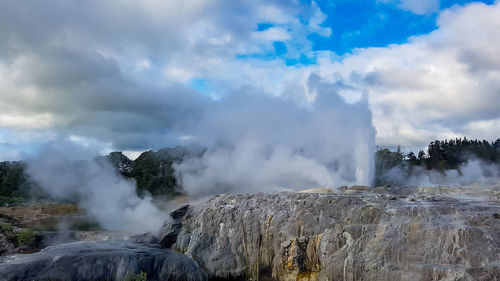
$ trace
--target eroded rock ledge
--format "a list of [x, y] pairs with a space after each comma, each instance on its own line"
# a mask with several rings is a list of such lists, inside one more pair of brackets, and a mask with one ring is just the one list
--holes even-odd
[[82, 241], [48, 247], [35, 254], [17, 255], [6, 257], [7, 261], [0, 264], [0, 281], [20, 280], [24, 281], [39, 280], [83, 281], [90, 280], [125, 280], [127, 275], [131, 273], [146, 272], [149, 281], [199, 281], [208, 280], [206, 275], [193, 260], [172, 250], [149, 246], [135, 243], [114, 241], [86, 242]]
[[370, 189], [357, 187], [346, 189], [336, 194], [313, 194], [291, 193], [238, 195], [220, 195], [203, 204], [189, 207], [185, 215], [177, 221], [175, 229], [177, 236], [171, 247], [193, 258], [211, 277], [230, 278], [243, 277], [253, 280], [273, 278], [279, 280], [500, 280], [500, 208], [498, 191], [470, 188]]

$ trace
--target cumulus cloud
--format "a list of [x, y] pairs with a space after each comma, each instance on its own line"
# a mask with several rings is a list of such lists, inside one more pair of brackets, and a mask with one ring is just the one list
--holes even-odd
[[[496, 125], [489, 132], [483, 127], [499, 118], [500, 42], [497, 35], [500, 4], [489, 5], [477, 3], [454, 7], [439, 13], [436, 30], [430, 34], [413, 37], [406, 43], [377, 48], [358, 49], [341, 57], [329, 51], [314, 52], [308, 35], [315, 33], [325, 37], [331, 34], [330, 28], [322, 25], [326, 17], [313, 1], [311, 5], [282, 1], [137, 1], [123, 0], [111, 2], [92, 0], [84, 2], [59, 0], [49, 4], [20, 1], [0, 3], [0, 31], [4, 40], [0, 40], [0, 126], [12, 132], [51, 131], [55, 134], [84, 136], [97, 139], [120, 150], [138, 150], [182, 143], [181, 129], [195, 127], [213, 108], [213, 98], [222, 99], [235, 93], [280, 97], [303, 106], [315, 103], [315, 93], [308, 90], [308, 79], [315, 72], [340, 95], [351, 103], [358, 101], [362, 93], [366, 93], [377, 133], [377, 143], [384, 146], [422, 146], [432, 139], [467, 135], [473, 138], [490, 138], [500, 135]], [[434, 12], [438, 1], [399, 1], [399, 5], [416, 13]], [[264, 57], [274, 51], [273, 40], [284, 40], [287, 51], [282, 57]], [[317, 60], [317, 65], [286, 65], [286, 59], [298, 59], [303, 56]], [[190, 88], [190, 83], [196, 79], [206, 81], [206, 90], [202, 93]], [[257, 26], [262, 22], [271, 27], [256, 40]]]
[[377, 131], [377, 144], [384, 146], [403, 146], [420, 148], [427, 145], [430, 140], [468, 136], [474, 138], [496, 139], [500, 134], [494, 125], [490, 131], [470, 128], [479, 122], [492, 122], [497, 119], [500, 105], [498, 97], [499, 87], [499, 42], [496, 35], [499, 24], [498, 15], [500, 4], [487, 5], [482, 3], [473, 3], [465, 6], [455, 6], [440, 13], [437, 22], [438, 28], [429, 34], [411, 37], [407, 43], [391, 45], [387, 47], [357, 49], [351, 54], [340, 57], [326, 50], [314, 54], [318, 61], [317, 65], [302, 66], [287, 66], [279, 59], [264, 62], [260, 60], [236, 61], [216, 67], [208, 75], [215, 85], [245, 85], [249, 88], [256, 88], [273, 95], [286, 96], [301, 102], [313, 100], [306, 89], [308, 76], [314, 72], [334, 85], [339, 94], [348, 100], [356, 101], [364, 90], [368, 92], [370, 108], [373, 113], [373, 121]]
[[439, 11], [440, 5], [440, 0], [379, 0], [376, 2], [383, 3], [388, 3], [397, 5], [397, 7], [403, 10], [409, 11], [416, 14], [421, 15], [432, 13]]
[[439, 6], [440, 6], [439, 0], [403, 0], [399, 2], [399, 7], [405, 10], [407, 10], [411, 11], [416, 14], [426, 14], [436, 12], [439, 10]]
[[321, 11], [316, 2], [312, 2], [313, 15], [310, 20], [308, 24], [312, 31], [322, 36], [326, 36], [327, 37], [331, 35], [331, 28], [322, 26], [323, 22], [327, 19], [327, 16]]
[[498, 132], [500, 132], [500, 117], [495, 119], [482, 120], [476, 121], [472, 121], [465, 124], [464, 127], [466, 134], [469, 135], [482, 136], [483, 139], [493, 140], [498, 138]]
[[341, 81], [354, 87], [369, 91], [370, 103], [374, 116], [374, 123], [377, 129], [377, 143], [384, 145], [420, 146], [433, 139], [467, 135], [472, 137], [487, 138], [500, 135], [500, 131], [493, 131], [489, 134], [483, 134], [478, 130], [471, 130], [469, 122], [494, 120], [498, 118], [500, 103], [498, 96], [500, 85], [499, 38], [495, 35], [500, 25], [499, 19], [496, 15], [500, 12], [500, 4], [488, 5], [477, 3], [461, 7], [457, 6], [441, 13], [438, 19], [438, 29], [427, 35], [412, 37], [407, 43], [381, 48], [373, 48], [359, 49], [339, 61], [332, 61], [328, 55], [320, 59], [321, 75], [331, 81]]
[[273, 27], [263, 31], [255, 32], [252, 37], [252, 38], [257, 40], [274, 41], [286, 41], [291, 39], [291, 37], [288, 33], [287, 31], [282, 28]]
[[[0, 120], [14, 129], [36, 130], [54, 130], [58, 136], [70, 136], [71, 140], [85, 146], [94, 144], [95, 139], [123, 150], [129, 150], [195, 142], [210, 148], [201, 158], [184, 162], [176, 168], [186, 190], [194, 193], [213, 192], [226, 187], [256, 191], [283, 188], [302, 188], [306, 185], [333, 187], [348, 183], [370, 184], [373, 172], [374, 131], [365, 99], [358, 103], [346, 103], [336, 92], [338, 86], [321, 81], [312, 68], [305, 71], [300, 67], [286, 66], [283, 58], [260, 58], [274, 48], [274, 41], [286, 43], [286, 58], [297, 58], [312, 51], [312, 42], [307, 39], [309, 34], [330, 35], [330, 29], [321, 25], [326, 18], [314, 1], [311, 5], [281, 1], [196, 1], [187, 3], [175, 1], [117, 1], [112, 4], [90, 0], [83, 5], [78, 1], [57, 1], [50, 6], [39, 3], [32, 5], [22, 2], [0, 4], [0, 31], [9, 39], [0, 42], [1, 88], [5, 94], [0, 106], [11, 111]], [[30, 174], [55, 196], [76, 196], [90, 209], [99, 204], [98, 198], [87, 197], [87, 191], [106, 197], [108, 191], [99, 189], [99, 184], [109, 186], [111, 193], [120, 188], [128, 192], [123, 197], [131, 201], [132, 209], [144, 206], [130, 195], [130, 186], [105, 172], [102, 176], [97, 171], [107, 171], [107, 167], [85, 166], [69, 170], [59, 169], [69, 162], [48, 157], [56, 163], [32, 162]], [[198, 78], [207, 81], [207, 91], [201, 93], [189, 87], [189, 83]], [[68, 178], [54, 184], [48, 169], [65, 172]], [[258, 31], [258, 23], [266, 23], [270, 28]], [[18, 114], [26, 117], [13, 121], [7, 117]], [[126, 208], [118, 203], [109, 212]], [[115, 215], [110, 214], [101, 220], [108, 226], [111, 222], [105, 220]], [[34, 34], [32, 25], [39, 26]]]
[[[303, 23], [296, 18], [306, 5], [275, 1], [169, 1], [135, 1], [123, 0], [106, 2], [90, 0], [83, 4], [79, 1], [56, 1], [50, 4], [21, 2], [0, 2], [0, 32], [4, 38], [0, 43], [0, 90], [2, 94], [0, 101], [0, 126], [14, 130], [52, 130], [63, 135], [74, 134], [94, 137], [114, 144], [117, 149], [142, 149], [170, 145], [175, 138], [171, 132], [196, 120], [210, 98], [187, 87], [192, 78], [203, 77], [211, 78], [210, 73], [223, 71], [235, 75], [234, 67], [242, 66], [234, 61], [235, 56], [257, 54], [273, 47], [273, 40], [286, 40], [294, 36], [300, 42], [288, 48], [290, 56], [295, 56], [312, 45], [306, 38], [307, 34], [317, 31], [318, 19], [314, 19], [314, 30], [310, 30], [308, 19]], [[225, 79], [232, 80], [231, 74], [214, 85], [214, 95], [236, 90], [246, 86], [233, 84], [222, 86]], [[254, 32], [261, 22], [276, 25], [265, 32]], [[241, 82], [246, 76], [242, 70], [236, 80]], [[261, 40], [254, 40], [255, 33]]]

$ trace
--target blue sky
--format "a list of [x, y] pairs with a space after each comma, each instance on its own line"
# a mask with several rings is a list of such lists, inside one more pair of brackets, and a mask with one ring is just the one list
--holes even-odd
[[420, 15], [415, 14], [410, 11], [404, 11], [391, 4], [376, 3], [376, 1], [359, 1], [334, 4], [329, 4], [328, 1], [319, 1], [318, 4], [329, 17], [324, 24], [332, 27], [332, 36], [327, 38], [311, 34], [311, 38], [314, 42], [313, 50], [331, 50], [340, 55], [350, 52], [353, 48], [382, 47], [392, 44], [402, 43], [406, 41], [410, 36], [428, 33], [436, 28], [436, 13]]
[[493, 1], [404, 0], [336, 1], [249, 0], [245, 1], [185, 1], [129, 0], [99, 1], [57, 0], [50, 6], [22, 0], [0, 2], [0, 62], [0, 160], [30, 157], [46, 143], [61, 138], [100, 147], [104, 150], [116, 149], [131, 152], [177, 144], [193, 138], [194, 124], [200, 123], [215, 104], [238, 95], [274, 97], [304, 107], [311, 106], [317, 94], [310, 81], [329, 83], [331, 90], [352, 103], [366, 96], [376, 133], [375, 143], [382, 146], [424, 147], [431, 140], [467, 135], [471, 138], [495, 139], [500, 136], [500, 102], [499, 94], [500, 45], [498, 33], [500, 3]]
[[[434, 1], [439, 3], [439, 8], [423, 13], [419, 13], [400, 7], [401, 3], [397, 1], [385, 0], [373, 0], [353, 1], [349, 0], [331, 1], [320, 0], [315, 2], [326, 16], [326, 20], [321, 25], [332, 29], [331, 36], [322, 36], [316, 33], [309, 34], [308, 39], [313, 42], [312, 51], [331, 51], [338, 55], [344, 55], [352, 52], [355, 48], [383, 47], [393, 44], [399, 44], [407, 42], [410, 37], [429, 33], [437, 28], [436, 21], [440, 11], [448, 9], [454, 6], [463, 6], [469, 3], [478, 3], [493, 4], [494, 0], [473, 1], [469, 0], [450, 0]], [[287, 48], [285, 42], [278, 41], [274, 43], [274, 52], [255, 54], [251, 57], [259, 57], [269, 59], [276, 57], [286, 57]], [[299, 59], [288, 59], [288, 64], [315, 64], [315, 59], [307, 59], [308, 55], [304, 54]], [[258, 25], [256, 30], [261, 31], [271, 28], [273, 24], [263, 22]], [[311, 5], [311, 0], [302, 2]], [[244, 59], [249, 56], [240, 56]], [[432, 2], [425, 0], [421, 2]]]
[[[469, 3], [478, 1], [440, 1], [440, 9], [423, 14], [416, 14], [413, 12], [399, 8], [397, 4], [393, 2], [385, 3], [376, 0], [372, 1], [367, 0], [363, 1], [316, 1], [322, 10], [328, 17], [323, 24], [332, 28], [332, 36], [326, 38], [312, 34], [310, 38], [314, 43], [313, 50], [330, 50], [340, 55], [351, 52], [355, 48], [382, 47], [392, 44], [398, 44], [406, 42], [410, 36], [425, 34], [430, 32], [437, 28], [436, 21], [439, 10], [447, 9], [454, 5], [463, 5]], [[481, 2], [491, 4], [495, 1], [483, 1]]]
[[[317, 63], [316, 53], [323, 51], [330, 52], [341, 58], [346, 55], [352, 54], [353, 50], [361, 48], [380, 47], [386, 47], [392, 44], [402, 44], [408, 42], [409, 38], [430, 33], [438, 28], [437, 21], [440, 12], [455, 7], [462, 7], [472, 3], [484, 3], [492, 6], [494, 0], [473, 1], [469, 0], [425, 0], [421, 1], [375, 0], [353, 1], [349, 0], [331, 1], [318, 0], [320, 1], [300, 1], [305, 6], [317, 6], [324, 15], [325, 19], [320, 25], [331, 30], [330, 35], [326, 36], [314, 32], [307, 35], [307, 39], [312, 45], [304, 52], [289, 53], [290, 46], [296, 45], [295, 40], [279, 41], [272, 41], [272, 48], [254, 53], [237, 54], [236, 58], [241, 60], [250, 59], [272, 60], [281, 58], [285, 60], [287, 66], [300, 65], [313, 65]], [[195, 89], [205, 91], [209, 89], [207, 86], [210, 82], [198, 76], [189, 85]], [[284, 25], [270, 23], [264, 21], [257, 24], [255, 31], [264, 31]], [[305, 16], [298, 13], [297, 18], [305, 24], [309, 21], [310, 11], [305, 11]], [[424, 7], [427, 5], [432, 5], [436, 8], [422, 8], [425, 10], [418, 10], [420, 5]], [[404, 2], [412, 2], [412, 7], [404, 7]], [[428, 4], [433, 1], [435, 4]]]

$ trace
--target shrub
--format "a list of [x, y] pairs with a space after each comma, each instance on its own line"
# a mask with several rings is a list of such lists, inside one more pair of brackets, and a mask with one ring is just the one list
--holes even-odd
[[99, 224], [99, 223], [96, 222], [91, 220], [80, 220], [82, 221], [77, 221], [72, 223], [70, 229], [72, 230], [83, 231], [100, 230], [102, 229]]
[[35, 233], [31, 230], [22, 230], [18, 235], [18, 243], [20, 246], [24, 246], [31, 247], [35, 246], [35, 239], [36, 241]]
[[1, 228], [1, 232], [6, 233], [4, 234], [9, 234], [13, 232], [14, 228], [12, 225], [8, 224], [4, 223], [6, 224], [2, 224]]
[[14, 197], [0, 196], [0, 206], [12, 206], [19, 205], [25, 201], [27, 199], [20, 197]]
[[129, 273], [126, 277], [124, 281], [147, 281], [147, 275], [146, 273], [141, 271], [139, 274], [137, 274]]

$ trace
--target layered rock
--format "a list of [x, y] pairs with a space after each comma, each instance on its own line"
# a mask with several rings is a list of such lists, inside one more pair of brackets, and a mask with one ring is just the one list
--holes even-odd
[[[281, 193], [276, 194], [220, 195], [203, 204], [190, 207], [182, 220], [182, 224], [169, 229], [179, 233], [171, 246], [196, 260], [203, 269], [213, 277], [233, 278], [240, 277], [256, 280], [272, 277], [277, 280], [481, 280], [500, 280], [500, 219], [499, 191], [451, 188], [405, 189], [373, 189], [356, 187], [334, 194]], [[170, 235], [168, 242], [174, 241]]]

